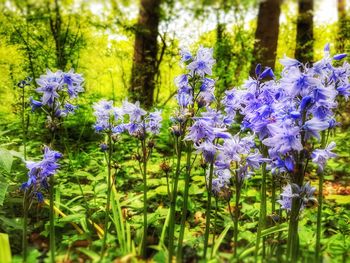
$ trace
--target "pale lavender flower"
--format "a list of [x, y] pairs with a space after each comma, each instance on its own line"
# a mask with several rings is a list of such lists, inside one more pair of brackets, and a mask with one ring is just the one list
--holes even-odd
[[335, 142], [331, 142], [325, 149], [317, 149], [313, 151], [311, 156], [314, 163], [317, 164], [320, 172], [323, 172], [325, 166], [328, 160], [328, 159], [333, 158], [337, 156], [337, 154], [333, 153], [332, 150], [336, 147], [336, 143]]
[[213, 49], [206, 48], [200, 47], [198, 50], [194, 60], [186, 67], [191, 71], [192, 75], [196, 74], [202, 77], [206, 75], [211, 75], [212, 73], [212, 67], [215, 62], [215, 59], [213, 59]]
[[146, 115], [147, 112], [140, 107], [140, 102], [138, 101], [134, 104], [129, 102], [126, 100], [124, 101], [123, 102], [123, 106], [122, 106], [124, 114], [125, 114], [129, 115], [130, 121], [131, 122], [140, 122], [142, 117], [145, 115]]

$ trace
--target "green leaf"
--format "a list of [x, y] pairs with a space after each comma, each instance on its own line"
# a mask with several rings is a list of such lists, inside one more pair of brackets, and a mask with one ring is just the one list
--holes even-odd
[[215, 241], [215, 245], [213, 250], [213, 254], [215, 255], [217, 254], [217, 250], [218, 250], [226, 235], [228, 231], [232, 226], [232, 224], [228, 224], [219, 236], [217, 240]]
[[261, 237], [267, 236], [275, 233], [283, 231], [287, 231], [288, 229], [288, 224], [286, 223], [284, 223], [273, 227], [267, 228], [269, 229], [262, 230], [262, 232]]
[[78, 250], [92, 259], [92, 262], [96, 262], [100, 260], [100, 256], [95, 252], [94, 252], [91, 250], [84, 248], [78, 248]]
[[6, 192], [7, 194], [8, 184], [5, 182], [1, 182], [0, 180], [0, 206], [2, 206], [5, 198]]
[[0, 262], [4, 263], [8, 263], [12, 262], [12, 258], [11, 253], [9, 239], [8, 235], [3, 233], [0, 233]]
[[13, 161], [13, 157], [11, 153], [7, 150], [5, 149], [0, 149], [0, 169], [2, 169], [9, 173], [11, 172], [11, 169]]
[[68, 215], [62, 218], [60, 218], [60, 222], [72, 222], [79, 223], [81, 219], [85, 218], [85, 217], [84, 213], [80, 213], [82, 214], [74, 214]]

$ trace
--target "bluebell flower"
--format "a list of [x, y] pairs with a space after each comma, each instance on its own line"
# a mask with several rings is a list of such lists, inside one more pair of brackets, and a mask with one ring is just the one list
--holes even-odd
[[57, 162], [61, 157], [62, 159], [62, 154], [56, 151], [51, 150], [49, 147], [45, 147], [44, 152], [44, 156], [42, 160], [38, 162], [33, 162], [27, 161], [26, 164], [27, 169], [29, 169], [27, 182], [23, 183], [21, 187], [23, 190], [27, 190], [34, 194], [41, 203], [43, 200], [43, 196], [41, 192], [42, 189], [47, 189], [49, 184], [48, 183], [48, 178], [56, 174], [59, 167], [59, 165]]
[[30, 98], [30, 103], [32, 111], [34, 111], [38, 108], [40, 108], [44, 105], [39, 101], [35, 100], [31, 97]]
[[350, 84], [344, 84], [340, 86], [337, 89], [337, 90], [339, 94], [340, 95], [344, 96], [344, 97], [347, 102], [350, 95]]
[[152, 133], [153, 134], [159, 134], [161, 126], [162, 118], [160, 109], [155, 111], [150, 113], [147, 118], [147, 131]]
[[205, 141], [197, 145], [196, 143], [194, 146], [197, 151], [196, 152], [197, 154], [200, 153], [202, 154], [205, 161], [209, 163], [214, 162], [215, 156], [217, 151], [216, 146], [211, 142]]
[[263, 158], [262, 154], [261, 154], [256, 148], [254, 152], [249, 154], [246, 158], [246, 162], [249, 167], [253, 170], [261, 168], [260, 167], [260, 166], [263, 162], [268, 160], [267, 158]]
[[110, 119], [113, 114], [113, 101], [100, 100], [99, 102], [93, 104], [94, 114], [96, 118], [96, 122], [94, 126], [97, 132], [99, 132], [110, 129], [111, 127]]
[[78, 106], [73, 105], [69, 103], [65, 103], [64, 108], [66, 113], [74, 113], [75, 111], [78, 107]]
[[189, 129], [189, 133], [188, 134], [185, 138], [185, 140], [190, 140], [196, 143], [200, 141], [201, 140], [205, 140], [212, 141], [215, 137], [214, 128], [210, 122], [204, 119], [196, 119], [194, 123]]
[[267, 138], [262, 141], [264, 145], [268, 146], [274, 152], [281, 154], [285, 154], [290, 151], [294, 150], [298, 152], [302, 150], [303, 148], [302, 143], [301, 145], [300, 130], [298, 127], [283, 127], [285, 126], [279, 127], [280, 126], [270, 124], [268, 127], [272, 135], [271, 137]]
[[190, 94], [183, 92], [179, 93], [178, 93], [176, 97], [178, 102], [178, 105], [183, 108], [189, 107], [188, 106], [193, 104], [193, 96]]
[[328, 160], [328, 159], [336, 157], [337, 155], [331, 151], [336, 147], [336, 143], [335, 142], [331, 142], [325, 149], [317, 149], [313, 151], [311, 156], [314, 163], [318, 165], [318, 168], [320, 172], [323, 172], [325, 166]]
[[306, 140], [313, 137], [317, 138], [319, 141], [320, 137], [320, 132], [325, 130], [329, 128], [329, 124], [328, 121], [322, 121], [314, 117], [310, 120], [306, 121], [303, 127], [303, 129], [305, 132], [305, 138]]
[[302, 64], [297, 60], [292, 58], [290, 58], [285, 55], [284, 54], [284, 58], [279, 60], [280, 62], [284, 67], [284, 69], [287, 69], [291, 67], [298, 67]]
[[182, 62], [186, 62], [192, 59], [192, 54], [186, 49], [180, 49], [180, 53], [181, 59]]
[[333, 56], [333, 59], [336, 60], [341, 60], [347, 56], [347, 54], [345, 53], [341, 53], [343, 54], [338, 54]]
[[67, 91], [69, 95], [70, 98], [75, 98], [79, 95], [78, 94], [84, 91], [82, 84], [84, 80], [81, 74], [74, 73], [74, 71], [72, 68], [69, 72], [65, 73], [63, 73], [62, 79], [63, 83], [67, 85]]
[[44, 80], [40, 80], [40, 79], [36, 82], [41, 86], [35, 90], [38, 91], [36, 92], [43, 93], [42, 102], [43, 105], [47, 105], [52, 106], [54, 102], [55, 99], [59, 98], [58, 90], [60, 87], [59, 83], [55, 82], [48, 82]]
[[[220, 193], [224, 188], [228, 188], [230, 185], [231, 174], [230, 170], [226, 169], [219, 169], [215, 168], [214, 171], [214, 177], [212, 181], [212, 191], [216, 194]], [[207, 182], [209, 179], [209, 174], [207, 174]]]
[[302, 186], [301, 187], [295, 184], [290, 184], [286, 185], [283, 189], [283, 192], [281, 193], [281, 197], [282, 198], [277, 201], [281, 206], [281, 208], [286, 210], [288, 212], [292, 211], [291, 210], [292, 205], [292, 201], [295, 197], [299, 200], [300, 210], [303, 210], [309, 201], [315, 201], [317, 202], [313, 195], [316, 189], [316, 188], [311, 186], [309, 181], [307, 183]]
[[200, 76], [203, 77], [206, 75], [212, 75], [212, 67], [215, 62], [215, 59], [213, 59], [213, 49], [200, 47], [198, 50], [196, 55], [194, 59], [187, 67], [191, 72], [193, 77], [195, 74]]
[[283, 191], [280, 196], [282, 198], [276, 201], [281, 205], [281, 208], [289, 212], [291, 211], [292, 203], [293, 196], [294, 196], [292, 192], [292, 188], [290, 184], [287, 184], [283, 189]]
[[140, 107], [140, 102], [138, 101], [135, 103], [134, 104], [129, 102], [126, 100], [124, 101], [123, 102], [123, 106], [122, 106], [124, 114], [125, 114], [129, 115], [130, 121], [131, 122], [140, 122], [142, 117], [145, 115], [146, 115], [147, 112]]
[[125, 124], [121, 124], [114, 126], [112, 129], [112, 133], [115, 134], [122, 134], [126, 129], [126, 128]]

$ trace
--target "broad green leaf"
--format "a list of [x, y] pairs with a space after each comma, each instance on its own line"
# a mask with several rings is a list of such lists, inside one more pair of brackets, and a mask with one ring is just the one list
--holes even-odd
[[7, 234], [1, 233], [0, 234], [0, 262], [5, 263], [10, 263], [12, 260], [11, 252], [10, 247], [9, 238]]
[[2, 169], [9, 173], [11, 172], [11, 169], [13, 161], [13, 157], [11, 153], [7, 150], [5, 149], [0, 149], [0, 169]]

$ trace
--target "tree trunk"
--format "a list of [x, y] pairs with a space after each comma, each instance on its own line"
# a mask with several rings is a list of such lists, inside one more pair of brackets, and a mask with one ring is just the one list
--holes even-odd
[[281, 11], [281, 6], [282, 0], [268, 0], [264, 1], [260, 1], [259, 8], [258, 16], [257, 27], [255, 34], [255, 42], [253, 54], [253, 59], [251, 67], [251, 73], [253, 73], [257, 63], [261, 63], [263, 66], [267, 66], [274, 69], [276, 57], [277, 46], [279, 31], [279, 19]]
[[131, 85], [129, 91], [129, 95], [132, 100], [139, 100], [142, 105], [146, 108], [150, 108], [152, 106], [155, 86], [155, 76], [157, 73], [157, 61], [158, 43], [157, 45], [158, 28], [160, 17], [160, 6], [161, 0], [141, 0], [139, 13], [138, 22], [135, 34], [134, 53], [132, 72], [131, 81]]
[[345, 53], [349, 52], [349, 47], [350, 47], [349, 43], [350, 39], [350, 31], [349, 33], [350, 27], [350, 20], [346, 13], [346, 1], [344, 0], [338, 0], [338, 31], [336, 47], [338, 53]]
[[295, 58], [304, 63], [309, 62], [313, 62], [313, 57], [314, 53], [313, 48], [314, 43], [313, 26], [313, 12], [314, 0], [298, 0], [298, 9], [297, 30], [296, 47], [295, 54]]

